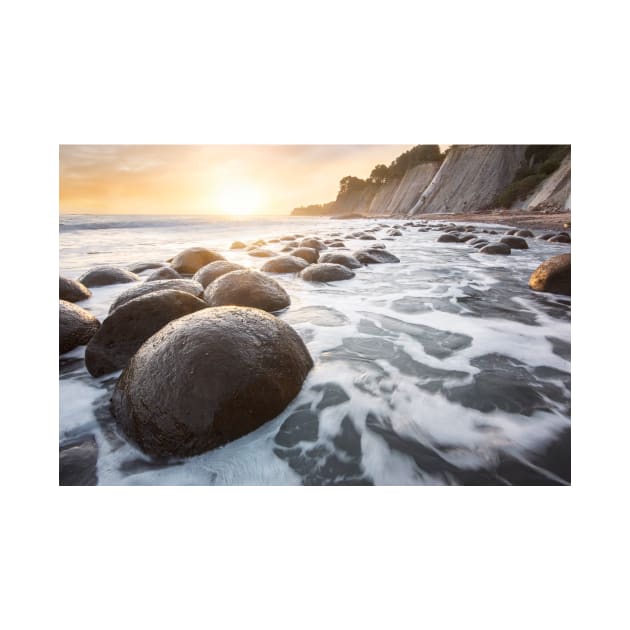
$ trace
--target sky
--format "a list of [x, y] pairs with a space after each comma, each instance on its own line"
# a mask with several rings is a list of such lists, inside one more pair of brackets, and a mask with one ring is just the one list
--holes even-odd
[[216, 214], [251, 215], [289, 214], [294, 207], [331, 201], [336, 197], [340, 178], [349, 175], [366, 178], [377, 163], [389, 164], [394, 158], [415, 145], [87, 145], [60, 145], [60, 213], [148, 214]]

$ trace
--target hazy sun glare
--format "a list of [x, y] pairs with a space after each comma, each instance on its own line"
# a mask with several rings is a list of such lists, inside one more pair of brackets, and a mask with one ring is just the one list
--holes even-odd
[[254, 185], [244, 182], [233, 182], [222, 185], [213, 196], [213, 201], [210, 210], [223, 214], [242, 216], [259, 213], [263, 204], [261, 191]]

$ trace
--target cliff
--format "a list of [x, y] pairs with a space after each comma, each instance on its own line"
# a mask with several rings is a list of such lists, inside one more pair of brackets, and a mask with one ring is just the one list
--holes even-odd
[[548, 206], [560, 209], [570, 209], [571, 205], [571, 156], [570, 154], [563, 159], [557, 170], [552, 173], [523, 201], [516, 202], [513, 206], [514, 209], [523, 210], [531, 210], [543, 206]]

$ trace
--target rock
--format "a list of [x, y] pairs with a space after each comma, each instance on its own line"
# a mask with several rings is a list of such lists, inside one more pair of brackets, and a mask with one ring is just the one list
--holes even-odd
[[511, 229], [506, 231], [503, 233], [507, 236], [510, 236], [516, 234], [516, 232], [519, 230], [515, 229]]
[[326, 263], [317, 263], [307, 267], [300, 273], [300, 277], [306, 281], [317, 282], [327, 282], [350, 279], [354, 277], [355, 273], [345, 266], [340, 264]]
[[515, 236], [506, 236], [502, 238], [501, 237], [500, 242], [505, 244], [512, 249], [527, 249], [529, 248], [526, 240], [523, 238]]
[[77, 281], [59, 276], [59, 299], [69, 302], [77, 302], [91, 297], [92, 293], [90, 290], [81, 283]]
[[242, 265], [232, 262], [223, 260], [210, 263], [201, 268], [194, 274], [192, 279], [200, 283], [204, 289], [217, 278], [232, 271], [241, 270], [246, 269]]
[[167, 289], [181, 291], [192, 294], [196, 297], [200, 297], [203, 293], [203, 288], [200, 283], [190, 279], [175, 279], [171, 280], [158, 280], [144, 283], [129, 289], [121, 293], [111, 305], [109, 311], [110, 316], [118, 307], [131, 300], [146, 294]]
[[317, 250], [317, 251], [321, 250], [326, 249], [326, 246], [321, 240], [313, 238], [303, 238], [299, 243], [299, 248], [309, 248]]
[[290, 306], [290, 298], [284, 289], [277, 281], [262, 273], [251, 270], [243, 270], [241, 271], [233, 271], [218, 278], [205, 289], [204, 296], [205, 301], [211, 306], [240, 306], [256, 308], [271, 312], [278, 311]]
[[[299, 392], [313, 362], [303, 342], [294, 330], [280, 319], [256, 309], [232, 307], [219, 307], [200, 311], [171, 322], [148, 340], [132, 358], [117, 384], [112, 397], [112, 411], [121, 430], [146, 453], [156, 456], [192, 456], [232, 441], [256, 429], [282, 412]], [[248, 274], [253, 272], [236, 271], [231, 274]], [[224, 281], [227, 275], [220, 278], [215, 282]]]
[[187, 274], [193, 274], [199, 269], [205, 265], [218, 260], [224, 260], [224, 257], [216, 252], [202, 247], [193, 247], [185, 250], [176, 255], [172, 261], [172, 267], [180, 273]]
[[401, 231], [397, 229], [391, 229], [387, 231], [386, 234], [390, 236], [401, 236], [403, 235]]
[[349, 254], [334, 252], [329, 252], [321, 255], [319, 261], [322, 263], [330, 263], [338, 265], [342, 265], [350, 269], [360, 268], [362, 265], [357, 259]]
[[188, 293], [175, 290], [162, 290], [137, 297], [123, 304], [104, 320], [100, 328], [87, 345], [85, 356], [86, 367], [92, 376], [99, 376], [125, 368], [129, 360], [146, 340], [174, 319], [208, 307], [206, 302]]
[[255, 241], [254, 241], [253, 245], [257, 247], [261, 247], [267, 244], [267, 242], [263, 239], [259, 239]]
[[249, 255], [255, 257], [273, 257], [277, 255], [276, 253], [270, 250], [265, 249], [257, 247], [247, 252]]
[[133, 282], [141, 280], [139, 276], [121, 267], [111, 266], [101, 266], [90, 269], [79, 277], [78, 281], [87, 287], [92, 287]]
[[466, 233], [461, 236], [458, 240], [458, 242], [465, 242], [470, 241], [475, 239], [475, 235], [471, 233]]
[[293, 241], [294, 239], [295, 238], [291, 235], [285, 235], [280, 238], [280, 241]]
[[268, 261], [262, 266], [261, 271], [269, 273], [298, 273], [306, 267], [307, 267], [309, 263], [301, 257], [294, 256], [288, 255], [290, 256], [280, 256]]
[[519, 237], [534, 237], [534, 234], [529, 230], [525, 229], [521, 229], [516, 232], [515, 235]]
[[156, 270], [151, 274], [147, 278], [145, 282], [152, 282], [158, 280], [180, 279], [183, 277], [171, 267], [165, 266], [161, 268]]
[[536, 291], [540, 291], [571, 295], [571, 254], [562, 254], [550, 258], [541, 264], [532, 274], [529, 281], [529, 287]]
[[476, 249], [480, 249], [484, 247], [490, 243], [486, 240], [479, 240], [475, 243], [471, 245]]
[[460, 242], [459, 241], [459, 237], [451, 233], [445, 233], [447, 234], [442, 234], [437, 240], [437, 242], [454, 243]]
[[329, 244], [329, 247], [334, 248], [345, 248], [345, 243], [342, 241], [334, 241]]
[[552, 232], [548, 232], [546, 233], [545, 233], [536, 237], [537, 239], [544, 240], [548, 240], [556, 236], [556, 233]]
[[59, 446], [59, 486], [89, 486], [96, 485], [98, 481], [97, 468], [98, 447], [95, 439], [93, 435], [76, 439]]
[[92, 337], [97, 331], [100, 326], [100, 322], [88, 311], [67, 301], [59, 300], [59, 353], [62, 354], [68, 352], [78, 346], [87, 344]]
[[374, 243], [370, 244], [370, 249], [386, 249], [386, 245], [382, 243], [378, 242], [380, 243]]
[[567, 244], [571, 243], [571, 238], [563, 234], [559, 234], [549, 239], [548, 238], [548, 242], [553, 243], [562, 243]]
[[396, 256], [385, 250], [369, 248], [355, 251], [352, 255], [362, 264], [400, 263], [400, 261]]
[[317, 263], [319, 256], [318, 250], [312, 248], [306, 247], [300, 247], [295, 249], [290, 252], [290, 255], [302, 258], [309, 263]]
[[374, 235], [367, 234], [363, 234], [357, 238], [360, 240], [376, 240], [376, 237], [372, 236]]
[[247, 247], [246, 244], [240, 241], [235, 241], [231, 244], [230, 249], [243, 249]]
[[168, 263], [160, 262], [141, 262], [128, 265], [127, 269], [133, 273], [138, 274], [146, 270], [155, 269], [166, 266]]
[[494, 244], [486, 245], [479, 250], [481, 254], [504, 255], [511, 255], [511, 248], [507, 244], [503, 243], [496, 243]]

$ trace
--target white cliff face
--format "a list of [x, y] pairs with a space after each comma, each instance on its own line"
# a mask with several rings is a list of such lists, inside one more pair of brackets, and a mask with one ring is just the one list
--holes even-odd
[[540, 184], [526, 200], [518, 202], [512, 206], [516, 209], [529, 210], [543, 204], [552, 204], [560, 207], [564, 209], [570, 209], [571, 205], [571, 157], [569, 153], [564, 159], [556, 170]]
[[424, 213], [455, 213], [473, 211], [488, 206], [499, 192], [511, 183], [517, 170], [524, 160], [526, 145], [472, 145], [451, 148], [441, 167], [418, 201], [409, 211], [409, 216]]

